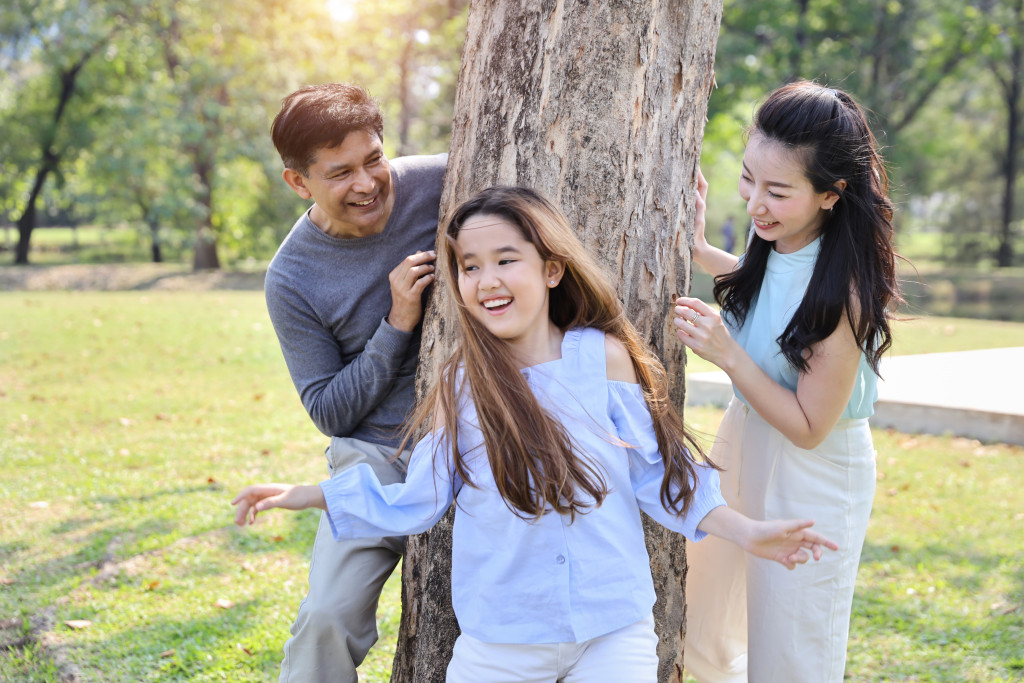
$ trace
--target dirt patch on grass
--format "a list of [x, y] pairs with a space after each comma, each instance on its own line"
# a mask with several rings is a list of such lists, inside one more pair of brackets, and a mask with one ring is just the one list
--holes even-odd
[[168, 264], [148, 263], [141, 264], [66, 265], [52, 266], [0, 266], [0, 291], [108, 291], [131, 290], [197, 291], [210, 290], [263, 290], [265, 270], [217, 270], [196, 272], [181, 264]]

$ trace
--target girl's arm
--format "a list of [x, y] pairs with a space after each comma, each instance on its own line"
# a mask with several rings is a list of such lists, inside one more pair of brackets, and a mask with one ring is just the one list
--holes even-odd
[[274, 508], [297, 510], [319, 508], [327, 511], [332, 532], [336, 539], [400, 535], [422, 532], [434, 525], [447, 510], [461, 484], [451, 467], [450, 448], [443, 431], [438, 428], [418, 442], [409, 458], [406, 480], [401, 483], [382, 485], [370, 465], [363, 463], [341, 472], [318, 485], [295, 486], [284, 484], [264, 484], [246, 487], [231, 503], [238, 506], [235, 519], [236, 524], [254, 523], [258, 512]]
[[730, 272], [735, 269], [739, 261], [738, 257], [721, 249], [711, 246], [706, 240], [706, 200], [708, 188], [708, 183], [700, 170], [698, 170], [698, 178], [696, 208], [694, 226], [694, 245], [692, 253], [693, 260], [712, 276], [718, 276]]
[[698, 525], [699, 530], [735, 543], [749, 553], [758, 557], [779, 562], [789, 569], [806, 562], [813, 556], [815, 561], [820, 559], [823, 547], [838, 550], [837, 544], [810, 529], [814, 522], [810, 520], [789, 520], [755, 521], [726, 506], [719, 506], [710, 511]]
[[235, 523], [240, 526], [254, 523], [258, 512], [276, 508], [292, 510], [302, 510], [312, 508], [327, 509], [322, 489], [317, 485], [294, 485], [271, 483], [249, 486], [243, 489], [230, 503], [237, 506]]
[[[717, 311], [698, 299], [683, 297], [676, 300], [674, 325], [681, 341], [699, 356], [713, 363], [726, 372], [735, 386], [759, 415], [800, 448], [810, 449], [821, 443], [840, 418], [852, 394], [861, 354], [851, 326], [845, 316], [832, 334], [824, 340], [814, 345], [808, 371], [799, 375], [796, 393], [780, 385], [755, 363], [749, 355], [731, 336]], [[694, 325], [691, 321], [695, 312], [701, 314]]]

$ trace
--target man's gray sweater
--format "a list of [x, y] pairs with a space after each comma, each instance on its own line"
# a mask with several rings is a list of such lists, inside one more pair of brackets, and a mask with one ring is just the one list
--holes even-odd
[[291, 376], [303, 404], [319, 430], [330, 436], [348, 436], [397, 447], [400, 427], [414, 405], [414, 378], [419, 350], [420, 328], [411, 333], [400, 332], [385, 321], [392, 305], [388, 274], [408, 255], [435, 247], [440, 198], [447, 155], [401, 157], [390, 162], [395, 203], [383, 232], [365, 238], [335, 238], [324, 233], [311, 222], [308, 211], [299, 218], [279, 248], [268, 269], [265, 286], [267, 306]]

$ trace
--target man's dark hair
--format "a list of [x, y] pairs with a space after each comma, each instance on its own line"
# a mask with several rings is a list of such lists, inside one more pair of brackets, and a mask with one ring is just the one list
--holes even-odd
[[374, 133], [383, 141], [383, 118], [378, 104], [364, 88], [339, 82], [305, 86], [282, 99], [282, 107], [271, 125], [271, 136], [285, 166], [308, 176], [308, 169], [316, 160], [318, 150], [334, 148], [341, 144], [349, 133], [360, 130]]

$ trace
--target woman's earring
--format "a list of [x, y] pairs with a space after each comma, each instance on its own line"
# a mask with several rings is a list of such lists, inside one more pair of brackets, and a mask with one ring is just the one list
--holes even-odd
[[549, 283], [551, 287], [553, 287], [557, 284], [555, 280], [551, 280]]

